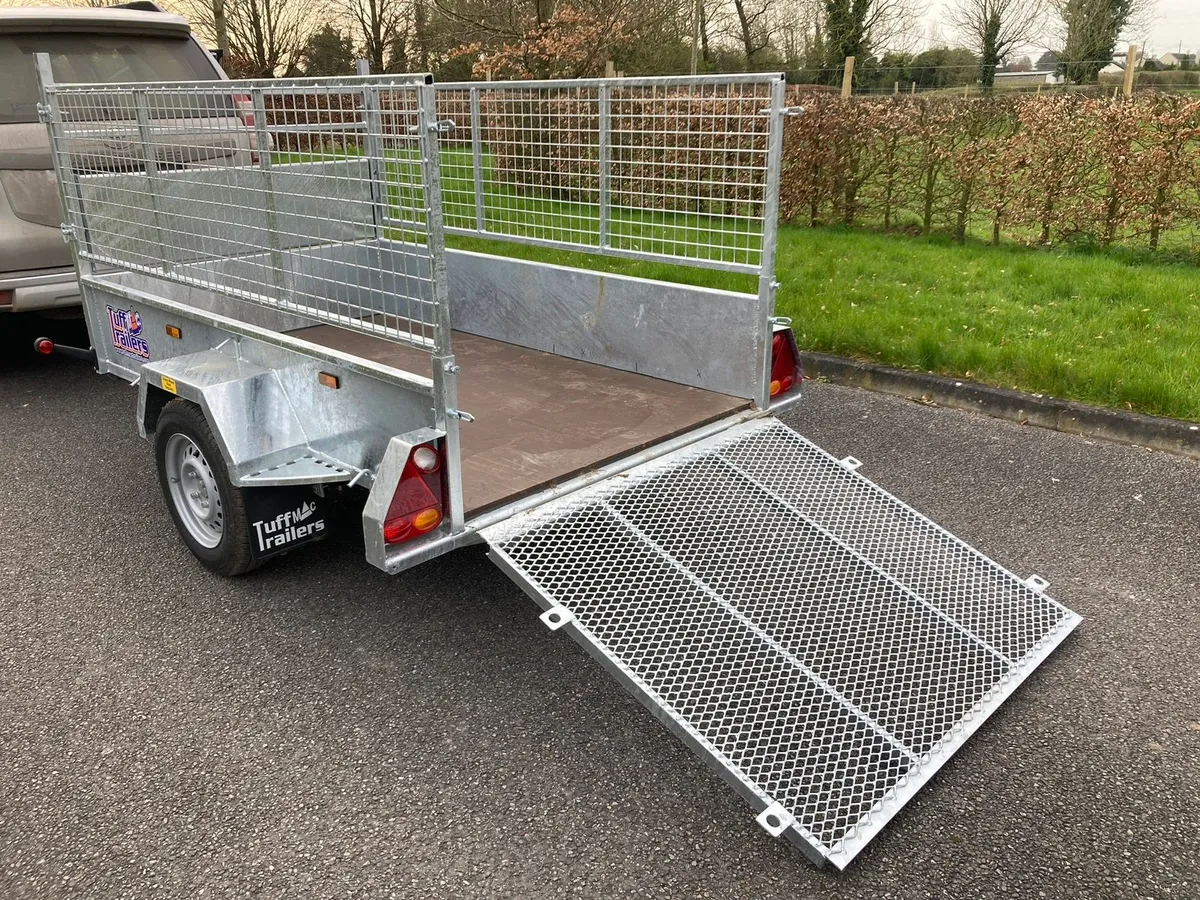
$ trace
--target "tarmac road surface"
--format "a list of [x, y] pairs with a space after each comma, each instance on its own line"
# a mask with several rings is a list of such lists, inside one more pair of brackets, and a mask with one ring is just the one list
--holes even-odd
[[833, 453], [864, 459], [864, 473], [1015, 572], [1048, 577], [1052, 595], [1084, 616], [1084, 623], [843, 873], [813, 868], [793, 847], [766, 836], [745, 804], [569, 640], [538, 623], [535, 606], [473, 547], [391, 578], [368, 567], [353, 532], [291, 555], [240, 580], [221, 580], [199, 567], [176, 538], [158, 489], [149, 446], [135, 435], [133, 390], [71, 359], [0, 362], [0, 895], [4, 900], [148, 897], [376, 898], [486, 897], [809, 898], [1200, 898], [1200, 467], [1193, 461], [814, 383], [788, 422]]

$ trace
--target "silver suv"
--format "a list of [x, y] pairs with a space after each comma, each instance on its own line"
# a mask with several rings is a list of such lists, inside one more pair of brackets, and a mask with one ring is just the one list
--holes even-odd
[[[38, 121], [38, 91], [33, 54], [50, 53], [55, 80], [66, 83], [221, 80], [227, 78], [213, 57], [195, 40], [185, 19], [163, 12], [147, 1], [97, 9], [22, 8], [0, 9], [0, 288], [0, 332], [5, 331], [5, 313], [52, 310], [80, 304], [70, 249], [64, 242], [60, 229], [62, 213], [54, 176], [46, 127]], [[228, 116], [238, 122], [221, 142], [199, 146], [184, 135], [177, 142], [186, 145], [184, 166], [244, 164], [254, 145], [248, 103], [233, 95], [226, 109], [195, 114]]]

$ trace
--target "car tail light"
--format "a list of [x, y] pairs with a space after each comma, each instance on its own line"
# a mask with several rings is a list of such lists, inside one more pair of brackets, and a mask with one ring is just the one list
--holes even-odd
[[786, 393], [795, 387], [804, 378], [798, 362], [798, 356], [793, 335], [789, 328], [782, 328], [774, 332], [772, 340], [772, 350], [770, 396], [774, 397]]
[[234, 94], [232, 98], [236, 114], [244, 126], [251, 131], [248, 136], [252, 162], [259, 163], [257, 142], [256, 117], [253, 108], [252, 98], [245, 94]]
[[413, 448], [402, 472], [384, 521], [384, 540], [386, 544], [399, 544], [435, 530], [443, 521], [445, 500], [444, 463], [441, 448], [434, 444], [423, 444]]
[[238, 116], [244, 125], [248, 127], [254, 127], [256, 123], [251, 96], [244, 94], [234, 94], [233, 101]]
[[0, 306], [11, 306], [13, 302], [13, 290], [0, 290]]

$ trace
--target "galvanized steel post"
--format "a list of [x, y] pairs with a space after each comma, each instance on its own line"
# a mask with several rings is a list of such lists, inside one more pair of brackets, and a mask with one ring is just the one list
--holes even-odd
[[271, 141], [266, 124], [266, 114], [264, 94], [262, 88], [254, 88], [251, 93], [255, 122], [256, 146], [259, 167], [263, 174], [266, 207], [268, 246], [271, 259], [271, 267], [275, 286], [282, 297], [285, 283], [283, 272], [282, 249], [279, 232], [279, 221], [272, 166]]
[[469, 94], [470, 102], [472, 161], [475, 201], [475, 230], [481, 233], [486, 231], [486, 224], [483, 185], [481, 118], [479, 88], [472, 87]]
[[759, 264], [758, 300], [760, 325], [762, 337], [758, 406], [766, 408], [770, 401], [771, 352], [773, 328], [771, 320], [774, 315], [775, 295], [778, 285], [775, 279], [775, 264], [783, 140], [785, 91], [786, 85], [783, 76], [778, 76], [771, 84], [766, 164], [766, 178], [763, 190], [762, 246]]
[[599, 213], [599, 247], [604, 250], [609, 248], [610, 199], [610, 156], [611, 104], [610, 87], [606, 82], [599, 85], [598, 112], [598, 151], [599, 183], [598, 187]]
[[426, 230], [426, 247], [429, 258], [434, 331], [433, 370], [435, 427], [445, 433], [447, 476], [451, 532], [463, 530], [464, 518], [459, 430], [460, 414], [457, 408], [457, 367], [452, 352], [440, 171], [440, 145], [436, 111], [436, 96], [431, 79], [418, 87], [417, 122]]
[[159, 196], [162, 191], [157, 158], [152, 137], [149, 112], [144, 89], [134, 89], [132, 92], [144, 167], [150, 186], [148, 193], [157, 240], [164, 271], [170, 271], [172, 267], [167, 249], [160, 207]]

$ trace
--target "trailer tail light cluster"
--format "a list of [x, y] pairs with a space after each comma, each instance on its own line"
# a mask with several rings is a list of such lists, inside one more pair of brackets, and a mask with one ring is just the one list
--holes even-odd
[[384, 521], [384, 540], [386, 544], [399, 544], [437, 529], [444, 517], [445, 482], [444, 477], [445, 468], [442, 450], [438, 445], [430, 443], [416, 446], [410, 453], [398, 483]]
[[799, 365], [795, 342], [790, 328], [775, 330], [772, 340], [772, 360], [771, 367], [770, 396], [774, 397], [788, 392], [802, 380], [803, 375]]

